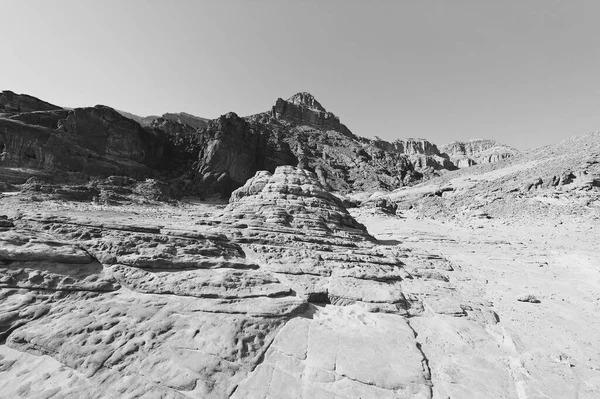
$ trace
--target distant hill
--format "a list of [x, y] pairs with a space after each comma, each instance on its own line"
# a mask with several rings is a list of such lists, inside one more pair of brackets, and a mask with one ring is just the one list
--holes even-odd
[[600, 220], [600, 131], [574, 136], [559, 143], [522, 152], [494, 163], [484, 163], [444, 174], [410, 188], [403, 188], [378, 196], [398, 205], [402, 209], [412, 208], [428, 216], [452, 217], [463, 215], [498, 217], [543, 217], [561, 215], [589, 215]]
[[139, 123], [143, 126], [150, 126], [154, 120], [162, 118], [168, 120], [178, 123], [187, 125], [197, 129], [206, 127], [208, 125], [209, 119], [198, 117], [184, 112], [176, 113], [166, 113], [161, 116], [152, 115], [150, 116], [139, 116], [125, 111], [117, 110], [120, 114]]

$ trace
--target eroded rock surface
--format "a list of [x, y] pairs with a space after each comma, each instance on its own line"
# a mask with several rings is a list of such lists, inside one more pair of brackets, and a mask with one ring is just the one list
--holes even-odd
[[[486, 234], [450, 235], [444, 226], [406, 227], [407, 219], [387, 213], [365, 218], [366, 208], [355, 208], [351, 215], [340, 200], [326, 189], [315, 172], [284, 165], [272, 172], [259, 172], [233, 193], [228, 205], [145, 206], [47, 202], [44, 211], [14, 196], [0, 198], [8, 211], [0, 229], [0, 397], [62, 397], [271, 398], [379, 398], [564, 397], [578, 391], [593, 398], [598, 391], [599, 371], [593, 367], [598, 345], [592, 333], [580, 337], [575, 331], [594, 331], [594, 318], [574, 319], [581, 330], [569, 329], [569, 340], [555, 342], [553, 334], [541, 335], [544, 317], [557, 329], [561, 324], [549, 317], [555, 309], [567, 318], [566, 308], [551, 308], [559, 301], [541, 287], [531, 287], [533, 273], [559, 273], [538, 258], [532, 259], [507, 241], [491, 241]], [[589, 294], [581, 310], [594, 315], [593, 278], [581, 288]], [[505, 272], [522, 279], [518, 292], [511, 291], [503, 279]], [[533, 293], [544, 300], [537, 304], [518, 302], [517, 295]], [[522, 312], [543, 312], [520, 327]], [[497, 264], [498, 271], [487, 276], [473, 272]], [[540, 344], [523, 332], [531, 326]], [[111, 185], [126, 184], [126, 178], [113, 178]], [[574, 258], [577, 264], [585, 264], [587, 258]], [[535, 260], [535, 272], [527, 265]]]
[[[38, 214], [22, 212], [0, 233], [2, 268], [0, 317], [5, 348], [0, 373], [11, 381], [16, 367], [26, 368], [28, 364], [44, 364], [51, 371], [48, 381], [63, 368], [70, 370], [61, 389], [73, 397], [149, 396], [176, 397], [292, 397], [295, 391], [299, 397], [432, 397], [430, 369], [407, 317], [422, 317], [427, 311], [466, 316], [461, 298], [453, 298], [447, 275], [452, 269], [442, 257], [412, 252], [388, 243], [379, 243], [347, 212], [339, 199], [328, 192], [313, 172], [284, 165], [273, 172], [260, 172], [234, 193], [229, 205], [218, 214], [196, 215], [185, 221], [102, 220], [103, 213]], [[35, 370], [23, 371], [26, 383], [0, 387], [14, 396], [49, 395], [54, 388]]]

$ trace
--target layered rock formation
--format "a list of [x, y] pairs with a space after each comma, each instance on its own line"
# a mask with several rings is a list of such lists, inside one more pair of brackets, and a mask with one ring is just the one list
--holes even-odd
[[349, 136], [353, 136], [347, 127], [340, 123], [339, 118], [331, 112], [327, 112], [323, 106], [309, 93], [303, 92], [297, 94], [286, 100], [279, 98], [271, 111], [271, 116], [275, 118], [290, 121], [302, 125], [313, 127], [322, 130], [334, 130]]
[[464, 142], [457, 141], [440, 147], [441, 151], [449, 155], [450, 159], [457, 167], [461, 168], [483, 163], [494, 163], [513, 156], [517, 154], [517, 150], [508, 146], [499, 143], [493, 140], [474, 139]]
[[390, 143], [382, 140], [375, 140], [373, 143], [379, 148], [388, 151], [406, 155], [415, 169], [428, 172], [442, 170], [454, 170], [456, 167], [449, 159], [447, 154], [440, 152], [436, 145], [424, 139], [406, 138], [408, 139], [399, 139]]
[[[122, 222], [127, 219], [89, 212], [47, 215], [27, 211], [1, 229], [0, 310], [2, 329], [0, 388], [11, 395], [50, 395], [58, 385], [61, 395], [76, 397], [141, 396], [186, 397], [287, 397], [294, 391], [301, 397], [329, 396], [342, 393], [347, 397], [431, 397], [433, 391], [429, 366], [407, 316], [424, 317], [425, 303], [435, 312], [469, 317], [445, 283], [452, 268], [442, 257], [412, 252], [374, 240], [310, 171], [287, 166], [277, 168], [273, 174], [262, 171], [233, 193], [231, 201], [221, 214], [170, 217], [166, 219]], [[36, 370], [27, 367], [41, 362], [45, 354], [46, 366]], [[19, 374], [22, 385], [8, 385]], [[39, 370], [50, 370], [48, 377], [40, 378]], [[68, 376], [60, 372], [62, 366], [72, 371]]]

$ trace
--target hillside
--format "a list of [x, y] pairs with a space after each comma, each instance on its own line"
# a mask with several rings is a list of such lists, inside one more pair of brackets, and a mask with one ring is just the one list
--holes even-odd
[[[359, 137], [350, 131], [334, 113], [327, 111], [310, 93], [299, 93], [286, 100], [278, 99], [269, 111], [241, 118], [232, 111], [212, 121], [184, 113], [166, 113], [159, 117], [141, 117], [102, 105], [72, 109], [64, 109], [27, 95], [4, 92], [0, 96], [2, 111], [0, 115], [0, 179], [9, 184], [22, 184], [32, 175], [54, 184], [80, 183], [113, 175], [120, 175], [142, 180], [149, 178], [168, 181], [173, 195], [227, 196], [260, 170], [274, 171], [278, 165], [298, 165], [315, 172], [320, 180], [328, 189], [344, 193], [365, 190], [390, 190], [409, 185], [457, 168], [451, 157], [425, 139], [403, 139], [391, 143]], [[492, 162], [501, 158], [488, 158]], [[470, 151], [474, 157], [478, 151]]]
[[495, 163], [479, 165], [451, 172], [412, 187], [399, 189], [387, 194], [380, 194], [370, 199], [383, 198], [396, 204], [402, 209], [415, 208], [425, 215], [445, 217], [489, 215], [491, 217], [538, 217], [555, 216], [563, 214], [600, 216], [600, 133], [595, 132], [572, 137], [554, 145], [533, 149]]

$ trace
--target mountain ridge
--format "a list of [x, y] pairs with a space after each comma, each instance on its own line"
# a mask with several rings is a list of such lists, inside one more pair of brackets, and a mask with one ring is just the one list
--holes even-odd
[[[126, 175], [138, 179], [149, 178], [170, 179], [184, 192], [192, 194], [227, 196], [260, 169], [272, 172], [277, 166], [288, 165], [303, 167], [315, 172], [323, 184], [331, 190], [346, 192], [357, 190], [391, 190], [456, 168], [449, 155], [442, 153], [435, 144], [423, 139], [399, 139], [391, 143], [357, 136], [346, 127], [335, 114], [326, 110], [310, 93], [300, 92], [285, 100], [279, 97], [271, 109], [261, 113], [244, 117], [231, 112], [212, 120], [185, 113], [166, 113], [161, 116], [142, 117], [105, 106], [85, 107], [66, 109], [47, 103], [32, 96], [3, 92], [0, 103], [5, 105], [0, 124], [4, 127], [0, 134], [0, 167], [26, 167], [48, 170], [56, 169], [71, 173], [83, 173], [90, 176]], [[44, 137], [34, 134], [37, 125], [49, 129]], [[19, 120], [23, 125], [12, 125], [2, 120]], [[59, 147], [52, 142], [62, 142]]]

